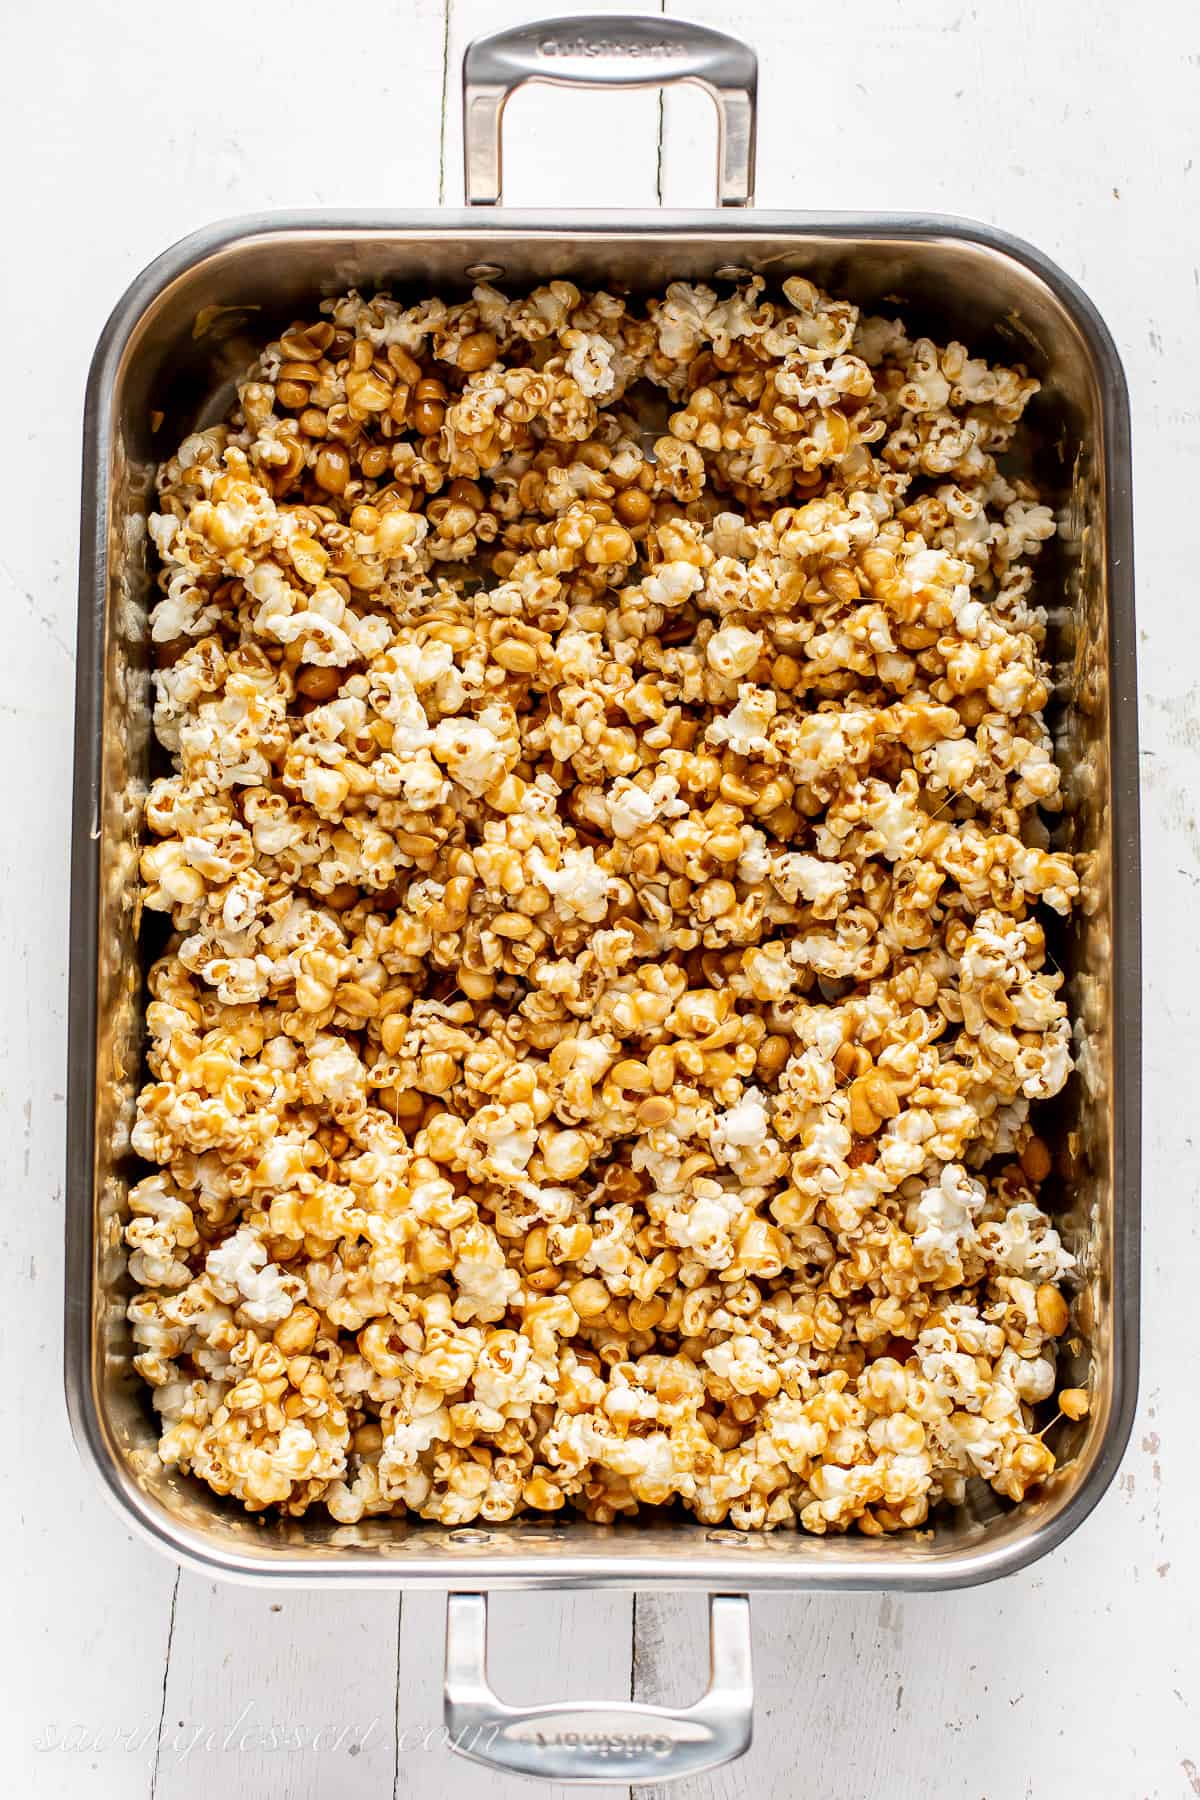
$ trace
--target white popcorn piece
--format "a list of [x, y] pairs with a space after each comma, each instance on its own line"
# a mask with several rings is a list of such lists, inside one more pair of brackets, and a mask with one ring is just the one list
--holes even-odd
[[244, 1226], [208, 1254], [205, 1267], [215, 1293], [221, 1299], [237, 1307], [256, 1324], [274, 1325], [286, 1318], [293, 1309], [295, 1278], [286, 1278], [277, 1265], [268, 1261], [266, 1248], [253, 1232]]

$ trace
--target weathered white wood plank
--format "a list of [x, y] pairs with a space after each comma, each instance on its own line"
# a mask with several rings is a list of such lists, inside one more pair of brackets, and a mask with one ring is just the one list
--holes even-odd
[[[503, 1700], [541, 1702], [564, 1698], [629, 1698], [631, 1678], [631, 1597], [625, 1594], [575, 1593], [534, 1594], [496, 1593], [489, 1604], [489, 1678]], [[445, 1596], [422, 1592], [405, 1595], [401, 1634], [401, 1676], [398, 1706], [400, 1787], [404, 1800], [442, 1800], [452, 1792], [456, 1800], [521, 1800], [535, 1791], [524, 1778], [493, 1773], [464, 1760], [446, 1748], [442, 1722], [442, 1673], [444, 1653]], [[569, 1800], [579, 1789], [548, 1783], [538, 1788], [552, 1800]], [[627, 1786], [590, 1789], [601, 1800], [626, 1800]]]
[[[1133, 1562], [1106, 1559], [1098, 1521], [1052, 1562], [996, 1587], [921, 1598], [879, 1595], [765, 1597], [755, 1600], [756, 1739], [746, 1758], [722, 1771], [660, 1791], [683, 1800], [790, 1800], [798, 1792], [836, 1792], [841, 1800], [878, 1800], [879, 1795], [1055, 1796], [1090, 1771], [1091, 1791], [1104, 1796], [1187, 1794], [1185, 1768], [1200, 1737], [1193, 1654], [1187, 1643], [1128, 1639], [1128, 1621], [1156, 1613], [1164, 1640], [1180, 1596], [1194, 1591], [1197, 1558], [1161, 1577], [1156, 1570], [1154, 1517], [1133, 1513], [1127, 1531], [1139, 1541]], [[694, 1595], [638, 1601], [638, 1694], [645, 1699], [676, 1701], [699, 1685], [704, 1606]], [[1135, 1481], [1148, 1452], [1130, 1457]], [[1121, 1514], [1125, 1497], [1118, 1494], [1105, 1511]], [[680, 1688], [678, 1661], [685, 1659], [689, 1681]]]
[[217, 1790], [249, 1795], [286, 1795], [289, 1800], [372, 1800], [391, 1792], [395, 1768], [395, 1717], [400, 1600], [395, 1594], [238, 1588], [184, 1574], [177, 1599], [173, 1642], [151, 1800], [185, 1800]]

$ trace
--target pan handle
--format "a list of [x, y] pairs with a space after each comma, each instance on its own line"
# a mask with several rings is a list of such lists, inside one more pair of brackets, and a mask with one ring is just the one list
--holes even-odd
[[710, 1682], [705, 1694], [689, 1708], [673, 1709], [625, 1701], [564, 1701], [525, 1707], [506, 1705], [493, 1692], [487, 1678], [487, 1596], [483, 1593], [453, 1593], [448, 1596], [444, 1715], [451, 1748], [473, 1761], [502, 1770], [545, 1779], [584, 1784], [670, 1781], [721, 1765], [741, 1755], [751, 1744], [753, 1714], [750, 1617], [748, 1595], [710, 1595]]
[[496, 205], [502, 193], [502, 114], [513, 91], [531, 80], [564, 86], [630, 89], [694, 82], [711, 95], [717, 107], [719, 132], [717, 197], [721, 206], [747, 205], [753, 198], [755, 160], [757, 56], [746, 43], [703, 25], [656, 15], [566, 17], [531, 23], [475, 39], [467, 48], [463, 68], [465, 189], [468, 205]]

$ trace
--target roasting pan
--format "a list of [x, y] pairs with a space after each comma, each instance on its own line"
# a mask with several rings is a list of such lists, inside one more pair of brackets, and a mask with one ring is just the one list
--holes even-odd
[[[270, 214], [213, 226], [170, 248], [135, 280], [108, 321], [92, 362], [85, 413], [72, 875], [66, 1282], [66, 1387], [76, 1442], [126, 1520], [172, 1557], [215, 1577], [351, 1586], [427, 1584], [449, 1590], [446, 1719], [455, 1748], [493, 1765], [573, 1781], [664, 1781], [730, 1759], [749, 1745], [752, 1714], [748, 1590], [943, 1589], [1002, 1577], [1060, 1544], [1094, 1506], [1119, 1466], [1137, 1395], [1140, 1019], [1137, 739], [1128, 402], [1121, 366], [1107, 329], [1080, 288], [1032, 247], [987, 226], [935, 216], [752, 212], [756, 59], [746, 46], [704, 27], [658, 17], [557, 19], [476, 41], [464, 60], [466, 211]], [[1029, 367], [1043, 382], [1022, 448], [1060, 527], [1038, 566], [1038, 599], [1050, 609], [1051, 713], [1067, 800], [1055, 842], [1080, 854], [1084, 898], [1053, 952], [1067, 973], [1078, 1068], [1053, 1114], [1055, 1220], [1079, 1263], [1069, 1375], [1092, 1389], [1091, 1416], [1050, 1428], [1059, 1469], [1017, 1509], [971, 1483], [966, 1504], [931, 1530], [881, 1539], [711, 1529], [682, 1517], [604, 1526], [558, 1519], [454, 1530], [414, 1521], [254, 1520], [192, 1479], [158, 1466], [148, 1393], [131, 1365], [120, 1227], [129, 1172], [128, 1137], [141, 1070], [144, 957], [136, 907], [139, 816], [150, 764], [148, 614], [152, 593], [146, 526], [156, 460], [186, 432], [221, 415], [254, 349], [315, 300], [354, 287], [464, 295], [483, 273], [514, 289], [557, 277], [642, 291], [725, 272], [802, 273], [838, 294]], [[720, 126], [718, 211], [515, 212], [500, 208], [500, 126], [505, 100], [525, 80], [623, 88], [696, 81], [715, 98]], [[489, 1588], [693, 1587], [709, 1591], [714, 1676], [705, 1697], [683, 1712], [605, 1701], [509, 1709], [486, 1686], [486, 1594]]]

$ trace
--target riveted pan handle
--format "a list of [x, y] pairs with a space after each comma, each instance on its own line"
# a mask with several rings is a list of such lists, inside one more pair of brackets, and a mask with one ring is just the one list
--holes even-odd
[[463, 64], [465, 193], [469, 205], [497, 205], [502, 191], [502, 112], [512, 93], [530, 80], [558, 85], [626, 89], [694, 82], [710, 93], [717, 107], [719, 128], [718, 204], [745, 205], [753, 199], [755, 161], [757, 58], [753, 50], [739, 40], [705, 26], [656, 14], [607, 17], [586, 15], [536, 22], [478, 38], [468, 46]]
[[545, 1779], [584, 1784], [670, 1781], [718, 1766], [741, 1755], [751, 1743], [753, 1710], [749, 1601], [746, 1595], [710, 1596], [710, 1683], [704, 1695], [690, 1708], [674, 1709], [623, 1701], [566, 1701], [525, 1707], [505, 1705], [491, 1689], [486, 1671], [487, 1597], [482, 1593], [456, 1593], [448, 1596], [444, 1717], [452, 1748], [469, 1759], [494, 1768]]

